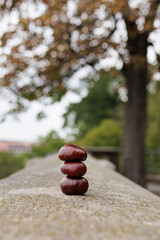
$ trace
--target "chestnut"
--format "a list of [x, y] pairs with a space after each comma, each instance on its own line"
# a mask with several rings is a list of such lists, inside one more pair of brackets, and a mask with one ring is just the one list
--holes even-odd
[[61, 171], [63, 174], [75, 177], [80, 177], [84, 175], [85, 175], [85, 174], [87, 170], [87, 168], [85, 164], [81, 162], [66, 162], [62, 163], [61, 167]]
[[87, 180], [83, 177], [73, 177], [67, 176], [63, 178], [61, 184], [61, 189], [64, 194], [69, 195], [83, 195], [87, 192], [88, 188], [89, 185]]
[[66, 144], [68, 145], [64, 145], [59, 151], [58, 156], [61, 160], [66, 161], [85, 161], [87, 157], [87, 154], [85, 150], [75, 145], [71, 144]]

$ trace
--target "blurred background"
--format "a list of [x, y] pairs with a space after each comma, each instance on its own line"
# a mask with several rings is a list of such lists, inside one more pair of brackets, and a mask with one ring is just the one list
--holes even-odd
[[49, 0], [35, 1], [0, 0], [0, 99], [1, 103], [0, 114], [0, 178], [3, 178], [24, 167], [27, 160], [37, 156], [41, 157], [46, 156], [58, 151], [65, 143], [72, 143], [84, 147], [87, 151], [98, 159], [112, 162], [115, 169], [137, 183], [160, 195], [160, 63], [160, 2], [156, 0], [115, 1], [107, 0], [85, 1], [73, 0], [53, 1]]

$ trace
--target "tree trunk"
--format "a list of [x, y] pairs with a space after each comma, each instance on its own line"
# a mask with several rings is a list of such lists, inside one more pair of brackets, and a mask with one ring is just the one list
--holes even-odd
[[126, 84], [128, 92], [128, 100], [126, 104], [125, 115], [124, 143], [124, 174], [129, 178], [140, 185], [145, 186], [145, 147], [146, 113], [147, 91], [146, 89], [147, 85], [147, 63], [145, 62], [141, 67], [137, 69], [138, 62], [135, 62], [135, 65], [133, 62], [127, 66], [124, 72], [126, 79]]
[[147, 94], [147, 74], [148, 76], [147, 67], [147, 34], [138, 32], [137, 28], [135, 23], [129, 22], [126, 21], [126, 24], [128, 32], [128, 36], [127, 47], [130, 55], [130, 59], [129, 63], [125, 64], [123, 68], [123, 73], [126, 79], [126, 85], [128, 93], [128, 100], [126, 104], [125, 115], [124, 138], [124, 174], [129, 178], [140, 185], [145, 186], [145, 144], [146, 122], [146, 116]]

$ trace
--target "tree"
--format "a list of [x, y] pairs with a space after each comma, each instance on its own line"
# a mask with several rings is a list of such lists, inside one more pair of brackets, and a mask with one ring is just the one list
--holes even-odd
[[47, 136], [43, 137], [42, 136], [39, 140], [39, 144], [32, 147], [32, 156], [44, 156], [48, 154], [50, 154], [57, 151], [66, 143], [63, 142], [65, 141], [61, 139], [55, 131], [52, 131], [48, 133]]
[[[101, 61], [112, 56], [117, 58], [117, 66], [122, 72], [125, 78], [126, 86], [128, 93], [128, 100], [126, 104], [125, 115], [124, 153], [125, 161], [125, 175], [141, 185], [145, 185], [145, 138], [147, 93], [146, 88], [148, 80], [147, 50], [149, 46], [154, 49], [158, 60], [159, 58], [152, 32], [155, 34], [159, 26], [156, 22], [160, 15], [159, 10], [160, 0], [131, 1], [123, 0], [116, 1], [104, 0], [93, 1], [89, 0], [74, 1], [70, 0], [54, 1], [47, 0], [13, 1], [1, 1], [1, 8], [10, 21], [10, 25], [1, 38], [2, 63], [5, 75], [1, 80], [1, 86], [12, 92], [13, 111], [25, 109], [25, 103], [22, 99], [34, 100], [46, 96], [54, 101], [60, 99], [67, 89], [72, 88], [68, 83], [71, 76], [79, 69], [85, 66], [89, 66], [98, 71]], [[15, 13], [17, 20], [11, 21]], [[106, 67], [111, 62], [107, 61]]]
[[81, 139], [90, 129], [99, 125], [101, 121], [107, 118], [110, 118], [115, 117], [117, 109], [121, 102], [120, 97], [118, 92], [119, 84], [121, 80], [120, 76], [117, 77], [115, 82], [114, 76], [110, 74], [102, 73], [101, 73], [99, 77], [100, 77], [98, 81], [94, 79], [90, 80], [90, 87], [89, 87], [87, 96], [83, 98], [82, 99], [81, 101], [77, 103], [73, 103], [68, 106], [67, 110], [64, 115], [63, 114], [65, 120], [64, 125], [65, 126], [63, 127], [68, 126], [73, 129], [76, 128], [78, 129], [78, 135], [76, 135], [76, 138]]
[[90, 129], [84, 137], [84, 138], [76, 142], [77, 143], [83, 146], [99, 146], [118, 147], [122, 147], [122, 125], [120, 121], [115, 120], [111, 119], [106, 119], [108, 120], [103, 120], [97, 127]]
[[0, 179], [3, 178], [4, 178], [21, 169], [24, 168], [26, 160], [23, 159], [25, 158], [21, 155], [14, 154], [10, 152], [0, 152]]

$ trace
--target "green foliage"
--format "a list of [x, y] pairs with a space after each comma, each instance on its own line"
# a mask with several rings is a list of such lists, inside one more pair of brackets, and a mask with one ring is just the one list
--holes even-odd
[[160, 150], [160, 122], [158, 122], [158, 119], [152, 122], [153, 121], [151, 121], [148, 126], [147, 135], [148, 133], [147, 140], [147, 148], [149, 149]]
[[[160, 150], [160, 85], [157, 81], [155, 88], [155, 91], [149, 95], [148, 108], [148, 121], [147, 136], [146, 141], [147, 149]], [[148, 171], [150, 171], [152, 173], [156, 173], [160, 168], [160, 154], [157, 154], [153, 152], [154, 153], [147, 155], [147, 159], [146, 164]]]
[[[64, 126], [68, 126], [73, 129], [78, 127], [79, 134], [75, 137], [81, 138], [92, 128], [98, 125], [103, 120], [107, 118], [111, 118], [115, 115], [115, 111], [117, 107], [121, 102], [118, 92], [117, 86], [119, 86], [120, 75], [119, 74], [118, 79], [114, 79], [111, 75], [112, 74], [107, 74], [105, 73], [100, 75], [100, 79], [98, 81], [92, 80], [92, 84], [89, 88], [87, 96], [83, 98], [80, 102], [71, 104], [70, 105], [67, 110], [65, 114], [63, 115], [65, 119]], [[115, 88], [116, 85], [116, 90]]]
[[147, 148], [151, 149], [155, 149], [160, 150], [160, 85], [157, 83], [156, 85], [155, 92], [150, 94], [149, 96], [148, 113], [148, 125], [147, 134], [147, 138], [146, 145], [147, 143]]
[[20, 169], [24, 167], [25, 163], [25, 161], [23, 157], [24, 156], [13, 154], [14, 153], [4, 152], [0, 152], [0, 178], [2, 178], [6, 177]]
[[102, 121], [100, 125], [88, 131], [88, 132], [83, 139], [76, 142], [76, 143], [81, 145], [84, 146], [108, 146], [121, 147], [122, 145], [122, 124], [118, 121], [110, 119]]
[[38, 145], [37, 146], [33, 146], [32, 149], [32, 156], [44, 156], [51, 153], [55, 152], [64, 145], [64, 140], [61, 139], [55, 131], [51, 131], [47, 136], [40, 138], [40, 141]]
[[52, 131], [45, 137], [40, 138], [40, 142], [38, 146], [33, 146], [31, 153], [15, 154], [8, 152], [0, 152], [0, 178], [3, 178], [8, 176], [20, 169], [24, 167], [27, 160], [37, 156], [44, 156], [51, 153], [60, 150], [58, 149], [64, 145], [64, 141], [60, 138], [56, 132]]

